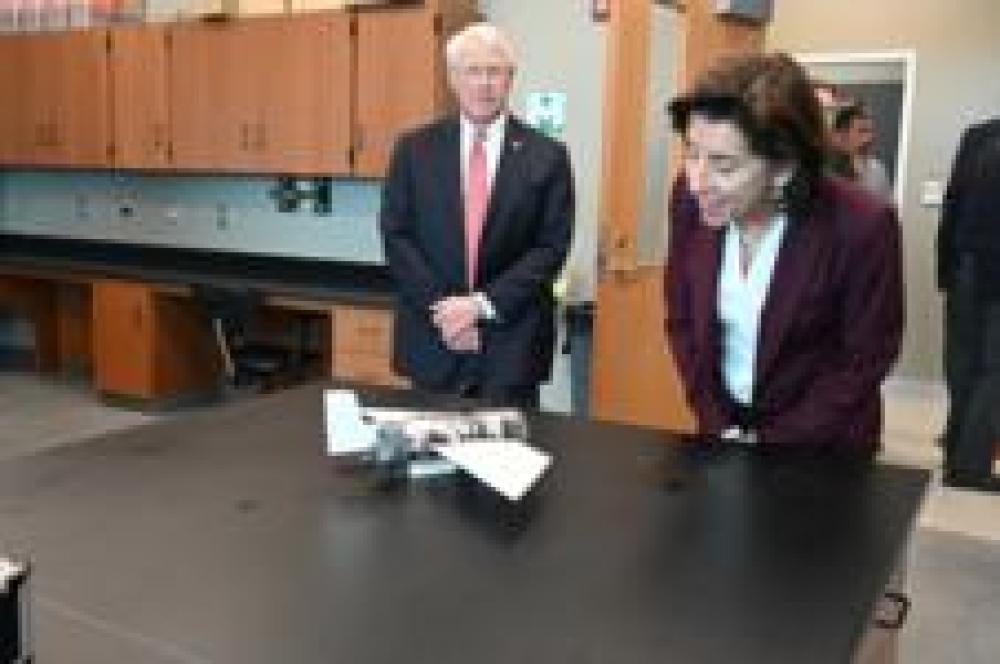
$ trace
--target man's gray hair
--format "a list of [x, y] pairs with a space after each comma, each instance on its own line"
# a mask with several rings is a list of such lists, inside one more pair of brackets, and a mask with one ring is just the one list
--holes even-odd
[[454, 70], [462, 65], [462, 57], [472, 44], [482, 45], [501, 54], [513, 70], [516, 64], [514, 47], [511, 41], [504, 32], [492, 24], [484, 23], [476, 23], [468, 26], [449, 38], [445, 47], [446, 64], [449, 70]]

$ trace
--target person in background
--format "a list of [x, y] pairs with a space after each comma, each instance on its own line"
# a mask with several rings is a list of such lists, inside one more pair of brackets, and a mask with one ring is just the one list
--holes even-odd
[[703, 434], [777, 450], [796, 450], [871, 458], [881, 443], [881, 385], [899, 353], [904, 320], [900, 229], [893, 205], [864, 193], [854, 184], [828, 174], [825, 128], [815, 92], [803, 69], [786, 54], [768, 54], [726, 58], [700, 76], [691, 90], [674, 99], [669, 106], [672, 121], [684, 144], [683, 175], [672, 196], [670, 249], [665, 275], [666, 331], [688, 398]]
[[445, 46], [449, 83], [458, 101], [459, 114], [410, 131], [397, 140], [389, 165], [379, 218], [386, 262], [396, 286], [393, 362], [395, 369], [424, 390], [528, 408], [538, 406], [538, 385], [549, 378], [555, 343], [555, 302], [550, 288], [566, 258], [574, 225], [574, 192], [570, 160], [564, 145], [535, 131], [510, 114], [508, 102], [515, 70], [515, 56], [509, 39], [493, 25], [475, 24], [454, 35]]
[[945, 295], [944, 348], [945, 377], [949, 395], [949, 411], [943, 439], [945, 454], [943, 482], [949, 486], [1000, 492], [1000, 479], [993, 474], [994, 449], [1000, 440], [1000, 245], [1000, 121], [1000, 117], [971, 127], [962, 136], [947, 187], [938, 235], [937, 252], [938, 286]]
[[862, 187], [876, 195], [891, 200], [893, 195], [892, 187], [885, 168], [879, 159], [872, 154], [875, 139], [874, 126], [872, 119], [863, 105], [856, 102], [840, 107], [834, 114], [831, 136], [835, 146], [847, 159], [844, 164], [845, 175], [859, 183]]

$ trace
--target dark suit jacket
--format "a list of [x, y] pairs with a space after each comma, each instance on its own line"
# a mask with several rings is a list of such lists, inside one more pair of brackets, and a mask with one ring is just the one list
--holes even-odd
[[[760, 435], [764, 445], [803, 446], [865, 452], [877, 448], [881, 424], [880, 385], [898, 354], [903, 326], [903, 304], [900, 232], [894, 209], [841, 178], [824, 178], [818, 185], [808, 214], [789, 219], [762, 312], [756, 360], [753, 405], [758, 414]], [[733, 405], [725, 390], [721, 370], [721, 330], [717, 305], [722, 233], [700, 224], [697, 202], [681, 185], [672, 197], [670, 252], [666, 274], [666, 331], [691, 405], [704, 432], [715, 435], [736, 421]]]
[[[494, 178], [480, 248], [474, 290], [484, 292], [497, 309], [497, 320], [481, 326], [483, 349], [480, 357], [483, 386], [493, 387], [532, 387], [549, 378], [555, 338], [555, 317], [551, 286], [568, 252], [574, 220], [573, 180], [566, 147], [511, 118], [506, 125], [505, 140]], [[454, 389], [461, 356], [448, 350], [431, 322], [430, 305], [444, 296], [467, 293], [461, 172], [460, 122], [455, 116], [402, 135], [395, 147], [384, 188], [380, 221], [386, 261], [397, 287], [394, 353], [394, 368], [420, 385], [436, 389]]]
[[937, 243], [938, 263], [938, 285], [941, 290], [949, 290], [954, 284], [959, 255], [965, 253], [977, 256], [975, 281], [984, 294], [994, 298], [1000, 297], [1000, 118], [969, 127], [962, 137], [949, 180], [943, 207]]

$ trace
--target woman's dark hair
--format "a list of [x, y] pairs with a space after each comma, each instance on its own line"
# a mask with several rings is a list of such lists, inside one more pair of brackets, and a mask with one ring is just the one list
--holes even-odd
[[834, 130], [841, 131], [848, 130], [855, 119], [869, 117], [865, 108], [861, 103], [855, 102], [846, 105], [840, 108], [835, 112], [832, 125]]
[[723, 59], [699, 76], [691, 90], [671, 101], [668, 107], [674, 130], [682, 134], [686, 133], [692, 116], [696, 115], [711, 120], [733, 122], [746, 138], [750, 149], [754, 154], [774, 162], [789, 162], [797, 166], [796, 173], [785, 189], [785, 202], [790, 206], [801, 206], [806, 204], [816, 181], [823, 171], [827, 155], [826, 135], [822, 111], [811, 81], [802, 67], [785, 53], [732, 56]]

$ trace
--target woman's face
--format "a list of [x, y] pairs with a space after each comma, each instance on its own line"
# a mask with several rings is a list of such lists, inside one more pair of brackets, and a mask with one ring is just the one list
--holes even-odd
[[775, 170], [767, 160], [752, 153], [742, 132], [732, 121], [708, 119], [695, 114], [691, 116], [684, 140], [685, 150], [683, 165], [690, 189], [698, 201], [703, 224], [717, 228], [732, 220], [751, 223], [769, 216], [774, 212]]

